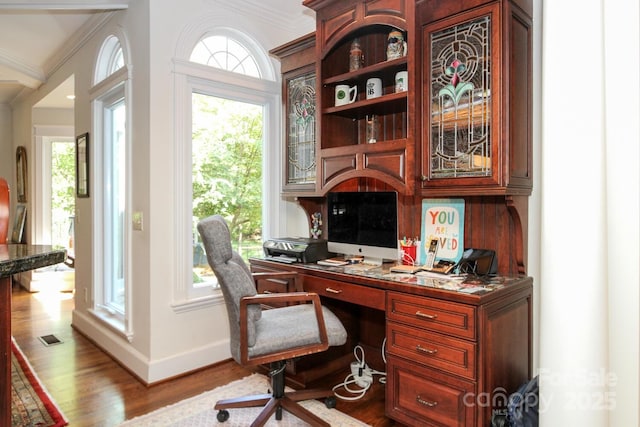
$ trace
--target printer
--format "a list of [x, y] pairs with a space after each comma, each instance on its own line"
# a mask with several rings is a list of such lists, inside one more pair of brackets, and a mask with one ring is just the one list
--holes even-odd
[[312, 263], [329, 258], [326, 240], [306, 238], [276, 238], [268, 240], [263, 243], [263, 247], [266, 259], [287, 263], [301, 262], [302, 263]]

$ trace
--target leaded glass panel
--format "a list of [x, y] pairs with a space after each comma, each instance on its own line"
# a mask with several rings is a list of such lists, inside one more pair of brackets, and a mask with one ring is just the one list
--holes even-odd
[[316, 126], [316, 93], [315, 89], [316, 79], [314, 73], [310, 73], [288, 80], [288, 137], [287, 149], [288, 157], [287, 184], [300, 184], [315, 183], [316, 173], [316, 154], [315, 150], [316, 142], [315, 130]]
[[431, 177], [435, 178], [491, 176], [492, 170], [490, 122], [491, 89], [490, 50], [491, 23], [489, 15], [432, 33], [431, 38], [432, 66], [431, 99], [432, 106], [431, 125]]

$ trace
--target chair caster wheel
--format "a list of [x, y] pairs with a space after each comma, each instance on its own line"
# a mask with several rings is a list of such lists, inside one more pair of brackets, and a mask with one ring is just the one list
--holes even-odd
[[220, 410], [217, 414], [217, 420], [222, 423], [228, 420], [230, 415], [229, 412], [229, 411], [222, 409], [224, 410]]
[[326, 407], [330, 409], [335, 408], [336, 406], [337, 401], [335, 397], [331, 396], [332, 397], [327, 397], [324, 401]]

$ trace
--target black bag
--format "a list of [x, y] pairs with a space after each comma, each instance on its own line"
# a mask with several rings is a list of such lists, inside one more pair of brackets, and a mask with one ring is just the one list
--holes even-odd
[[538, 419], [539, 403], [539, 392], [538, 375], [536, 377], [521, 385], [516, 392], [512, 393], [509, 397], [506, 410], [506, 414], [502, 413], [497, 413], [492, 416], [491, 423], [491, 427], [538, 427], [539, 423]]
[[528, 382], [523, 384], [517, 391], [510, 396], [507, 407], [507, 417], [511, 427], [538, 427], [539, 393], [538, 375]]

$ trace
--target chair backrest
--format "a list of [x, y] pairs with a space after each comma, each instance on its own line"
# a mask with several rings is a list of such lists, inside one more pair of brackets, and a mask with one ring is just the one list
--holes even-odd
[[[249, 269], [239, 254], [232, 249], [229, 229], [223, 217], [217, 214], [199, 221], [197, 228], [202, 239], [208, 262], [217, 278], [224, 297], [229, 319], [231, 353], [236, 362], [241, 363], [240, 352], [240, 301], [242, 297], [256, 295], [255, 284]], [[261, 318], [261, 309], [259, 305], [251, 305], [248, 309], [248, 342], [249, 348], [255, 344], [255, 322]]]
[[7, 182], [4, 178], [0, 178], [0, 244], [6, 244], [9, 232], [9, 219], [10, 209], [9, 188]]

